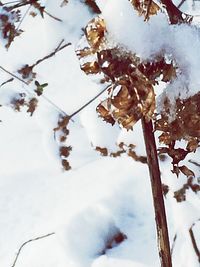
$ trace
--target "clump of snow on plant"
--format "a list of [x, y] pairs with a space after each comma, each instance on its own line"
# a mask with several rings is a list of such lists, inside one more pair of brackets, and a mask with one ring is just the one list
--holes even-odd
[[176, 99], [179, 97], [184, 99], [195, 94], [199, 91], [200, 85], [199, 67], [200, 57], [199, 51], [200, 49], [200, 29], [192, 25], [169, 25], [166, 14], [159, 12], [156, 16], [151, 16], [149, 21], [145, 22], [143, 16], [139, 16], [129, 1], [123, 0], [116, 1], [114, 0], [108, 0], [103, 10], [103, 18], [105, 19], [110, 39], [123, 46], [140, 56], [141, 60], [152, 60], [158, 56], [164, 56], [171, 60], [173, 59], [179, 70], [179, 74], [175, 80], [168, 84], [164, 94], [169, 94], [171, 100]]

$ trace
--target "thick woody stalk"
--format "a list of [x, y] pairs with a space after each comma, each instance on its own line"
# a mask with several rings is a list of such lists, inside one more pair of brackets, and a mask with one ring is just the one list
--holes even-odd
[[155, 218], [157, 231], [157, 240], [158, 244], [161, 267], [172, 267], [171, 257], [167, 223], [166, 215], [163, 196], [161, 179], [157, 154], [155, 139], [153, 129], [152, 121], [148, 122], [147, 123], [144, 117], [142, 120], [143, 133], [145, 142], [147, 156], [147, 160], [149, 169], [151, 184], [155, 214]]

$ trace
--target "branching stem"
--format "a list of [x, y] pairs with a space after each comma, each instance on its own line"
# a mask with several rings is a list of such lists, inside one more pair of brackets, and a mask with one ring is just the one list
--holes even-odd
[[65, 41], [64, 40], [63, 38], [61, 41], [54, 51], [49, 54], [41, 59], [38, 60], [32, 65], [29, 67], [33, 68], [37, 65], [38, 65], [42, 62], [52, 57], [58, 52], [71, 45], [71, 44], [70, 42], [63, 45], [61, 44]]

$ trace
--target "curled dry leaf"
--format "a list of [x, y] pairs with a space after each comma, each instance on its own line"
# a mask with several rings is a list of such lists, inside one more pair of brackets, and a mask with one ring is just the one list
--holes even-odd
[[155, 15], [157, 14], [160, 9], [159, 7], [154, 1], [146, 0], [140, 1], [142, 0], [130, 0], [130, 1], [132, 4], [135, 10], [138, 11], [138, 12], [140, 16], [143, 15], [145, 16], [145, 18], [149, 19], [150, 16]]
[[112, 115], [107, 107], [107, 102], [106, 100], [104, 101], [98, 105], [96, 109], [100, 117], [103, 118], [104, 121], [113, 125], [115, 124], [115, 121], [113, 117], [112, 116]]
[[180, 166], [179, 169], [182, 173], [188, 177], [195, 177], [195, 176], [194, 172], [184, 165], [182, 166]]
[[196, 138], [191, 138], [188, 142], [186, 149], [191, 152], [195, 152], [196, 150], [199, 146], [199, 142], [200, 140]]
[[102, 43], [103, 43], [106, 30], [105, 25], [105, 23], [103, 19], [99, 17], [92, 19], [88, 24], [85, 29], [85, 34], [88, 42], [91, 48], [96, 49], [98, 49]]
[[103, 148], [98, 146], [96, 146], [95, 150], [99, 152], [101, 152], [99, 153], [103, 156], [108, 156], [108, 149], [107, 148]]
[[174, 198], [178, 201], [176, 202], [181, 202], [186, 200], [186, 190], [190, 189], [195, 193], [199, 192], [200, 190], [200, 185], [194, 182], [194, 176], [188, 176], [188, 179], [186, 183], [178, 190], [174, 192]]
[[90, 62], [84, 63], [81, 67], [82, 70], [87, 74], [96, 74], [100, 72], [100, 69], [98, 64], [95, 60], [94, 62]]

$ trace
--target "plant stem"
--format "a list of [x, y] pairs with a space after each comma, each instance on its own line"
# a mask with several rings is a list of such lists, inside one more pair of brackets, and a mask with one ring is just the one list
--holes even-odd
[[200, 264], [200, 252], [198, 248], [196, 240], [193, 232], [192, 228], [194, 225], [189, 229], [189, 232], [191, 240], [193, 247], [198, 259], [198, 260]]
[[143, 116], [142, 121], [143, 132], [145, 143], [147, 156], [147, 160], [149, 169], [151, 184], [155, 214], [155, 218], [157, 231], [157, 240], [158, 244], [161, 267], [172, 267], [170, 248], [168, 232], [167, 222], [165, 209], [163, 196], [161, 179], [158, 160], [155, 139], [153, 131], [153, 126], [152, 121], [147, 122]]
[[23, 243], [20, 247], [17, 253], [14, 261], [12, 265], [12, 267], [15, 267], [16, 264], [20, 254], [22, 250], [27, 244], [32, 242], [35, 241], [46, 238], [50, 236], [55, 235], [55, 233], [54, 232], [41, 236], [31, 239]]

